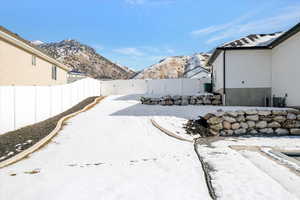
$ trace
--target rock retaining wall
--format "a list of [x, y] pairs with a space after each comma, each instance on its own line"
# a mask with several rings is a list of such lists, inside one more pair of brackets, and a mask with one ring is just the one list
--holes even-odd
[[170, 96], [170, 95], [157, 98], [149, 97], [141, 97], [140, 100], [142, 104], [151, 105], [162, 105], [166, 106], [177, 105], [222, 105], [222, 96], [217, 94], [216, 95], [210, 94], [205, 94], [205, 95], [185, 96], [180, 95]]
[[[228, 111], [221, 111], [213, 113], [209, 113], [202, 117], [198, 120], [190, 120], [185, 126], [186, 130], [188, 134], [199, 134], [203, 137], [212, 136], [228, 136], [251, 135], [275, 135], [279, 136], [288, 135], [300, 135], [300, 110], [289, 109], [291, 110], [250, 110]], [[205, 127], [205, 131], [203, 130]]]
[[203, 117], [207, 124], [210, 135], [215, 136], [249, 135], [300, 135], [300, 110], [261, 110], [229, 111], [221, 111], [213, 113], [208, 114]]

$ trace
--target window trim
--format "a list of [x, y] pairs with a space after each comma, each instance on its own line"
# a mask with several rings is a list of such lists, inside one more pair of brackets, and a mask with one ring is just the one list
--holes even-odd
[[52, 65], [52, 69], [51, 72], [52, 70], [51, 76], [52, 80], [57, 80], [57, 66], [56, 65]]
[[32, 55], [32, 65], [35, 66], [36, 66], [36, 60], [37, 60], [35, 55]]

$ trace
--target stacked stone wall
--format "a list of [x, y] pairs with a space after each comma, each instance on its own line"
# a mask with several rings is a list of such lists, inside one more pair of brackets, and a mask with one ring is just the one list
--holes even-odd
[[219, 95], [208, 94], [204, 95], [187, 96], [179, 95], [171, 96], [169, 95], [157, 98], [149, 97], [141, 97], [140, 100], [142, 104], [151, 105], [161, 105], [165, 106], [180, 105], [222, 105], [222, 96], [220, 95]]

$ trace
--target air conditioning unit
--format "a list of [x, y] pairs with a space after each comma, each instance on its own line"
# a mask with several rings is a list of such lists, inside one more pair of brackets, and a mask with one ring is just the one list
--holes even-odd
[[273, 100], [273, 107], [286, 107], [286, 97], [275, 97], [274, 95]]

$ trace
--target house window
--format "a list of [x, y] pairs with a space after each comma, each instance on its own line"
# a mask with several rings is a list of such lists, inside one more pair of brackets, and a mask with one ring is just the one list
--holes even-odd
[[53, 65], [52, 68], [52, 80], [57, 80], [57, 67]]
[[32, 65], [35, 66], [36, 66], [36, 56], [32, 55]]

